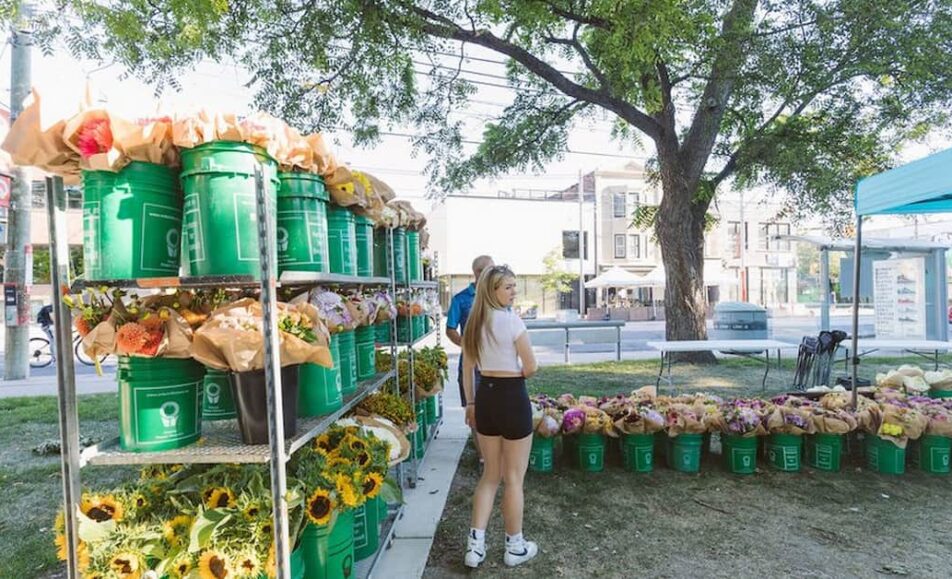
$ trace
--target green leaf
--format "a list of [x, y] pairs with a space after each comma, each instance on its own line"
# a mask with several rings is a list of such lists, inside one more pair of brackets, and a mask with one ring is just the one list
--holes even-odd
[[197, 552], [205, 548], [208, 544], [215, 532], [227, 522], [233, 515], [224, 509], [211, 509], [213, 510], [202, 511], [198, 514], [190, 530], [190, 537], [189, 552]]
[[388, 476], [384, 481], [380, 491], [380, 495], [383, 500], [389, 504], [403, 504], [404, 502], [402, 490], [395, 478]]

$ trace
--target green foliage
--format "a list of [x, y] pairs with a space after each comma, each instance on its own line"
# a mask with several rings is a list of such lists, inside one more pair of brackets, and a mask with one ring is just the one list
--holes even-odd
[[544, 290], [551, 291], [558, 293], [569, 293], [573, 290], [571, 284], [578, 279], [578, 275], [567, 272], [562, 268], [562, 262], [559, 249], [555, 248], [548, 253], [543, 259], [543, 263], [545, 268], [545, 272], [540, 278], [540, 284]]

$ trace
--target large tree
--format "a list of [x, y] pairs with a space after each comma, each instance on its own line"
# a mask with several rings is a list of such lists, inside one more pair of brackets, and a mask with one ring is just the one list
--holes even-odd
[[[668, 339], [704, 339], [703, 249], [705, 216], [718, 190], [729, 180], [742, 187], [767, 184], [786, 197], [791, 213], [818, 212], [840, 225], [849, 221], [852, 186], [857, 179], [890, 166], [901, 144], [944, 125], [952, 94], [952, 4], [947, 0], [385, 0], [128, 0], [120, 2], [67, 2], [48, 21], [49, 36], [63, 35], [74, 53], [117, 60], [135, 74], [160, 86], [175, 85], [176, 76], [202, 58], [237, 60], [252, 73], [259, 106], [306, 130], [348, 127], [360, 143], [375, 144], [384, 123], [418, 127], [414, 145], [430, 154], [436, 184], [458, 188], [477, 178], [543, 166], [565, 154], [570, 127], [595, 114], [611, 116], [618, 140], [639, 140], [654, 150], [653, 168], [664, 194], [654, 222], [667, 274], [665, 301]], [[466, 45], [476, 45], [505, 59], [505, 82], [516, 94], [496, 118], [486, 124], [479, 148], [467, 150], [458, 113], [476, 93], [471, 74], [462, 72]]]

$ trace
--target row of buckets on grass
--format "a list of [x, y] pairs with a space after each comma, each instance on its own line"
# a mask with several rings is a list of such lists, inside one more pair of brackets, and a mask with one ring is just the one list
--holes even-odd
[[[83, 239], [85, 279], [102, 280], [178, 276], [181, 268], [185, 276], [260, 275], [254, 169], [260, 165], [274, 195], [269, 195], [266, 214], [275, 220], [275, 255], [279, 275], [283, 271], [327, 272], [345, 275], [390, 277], [387, 234], [366, 217], [331, 203], [323, 178], [309, 173], [279, 172], [277, 164], [262, 148], [245, 143], [218, 141], [183, 150], [181, 172], [159, 164], [133, 162], [118, 172], [83, 170]], [[419, 232], [394, 229], [393, 271], [398, 283], [423, 280]]]
[[[125, 451], [143, 452], [169, 450], [189, 445], [201, 438], [203, 420], [237, 419], [243, 442], [250, 444], [268, 443], [267, 412], [263, 371], [231, 373], [210, 369], [191, 359], [120, 357], [118, 365], [120, 412], [120, 447]], [[327, 415], [341, 408], [344, 397], [355, 393], [359, 382], [372, 378], [376, 372], [375, 350], [377, 343], [389, 343], [390, 323], [384, 323], [374, 326], [366, 326], [333, 335], [329, 344], [334, 367], [330, 369], [311, 364], [281, 368], [285, 434], [288, 438], [296, 433], [297, 418]], [[425, 331], [425, 315], [412, 318], [398, 318], [398, 335], [404, 327], [406, 341]]]
[[[753, 474], [756, 470], [761, 449], [768, 465], [778, 471], [799, 472], [804, 464], [817, 470], [835, 472], [840, 470], [846, 435], [830, 434], [798, 435], [772, 434], [764, 437], [750, 437], [719, 435], [722, 459], [726, 470], [736, 474]], [[694, 474], [700, 470], [702, 456], [711, 450], [711, 434], [683, 434], [672, 437], [663, 432], [653, 434], [624, 434], [617, 440], [622, 464], [627, 471], [644, 473], [653, 471], [656, 456], [663, 456], [671, 469]], [[943, 436], [925, 435], [903, 448], [891, 441], [867, 434], [861, 439], [868, 468], [879, 473], [897, 475], [904, 474], [907, 462], [924, 472], [940, 475], [950, 474], [950, 450], [952, 439]], [[583, 471], [598, 472], [604, 470], [607, 440], [602, 434], [579, 434], [562, 436], [563, 457], [568, 462], [577, 464]], [[547, 473], [554, 470], [556, 437], [549, 438], [534, 436], [530, 456], [530, 470]]]

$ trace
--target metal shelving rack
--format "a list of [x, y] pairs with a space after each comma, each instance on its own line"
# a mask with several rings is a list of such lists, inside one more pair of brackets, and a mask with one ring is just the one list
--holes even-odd
[[[235, 425], [204, 425], [204, 441], [180, 449], [150, 453], [132, 453], [119, 450], [117, 438], [80, 451], [74, 361], [69, 349], [72, 343], [72, 311], [60, 300], [54, 300], [57, 360], [58, 408], [62, 452], [61, 457], [67, 553], [67, 577], [78, 578], [78, 523], [73, 506], [79, 504], [81, 496], [81, 467], [88, 465], [116, 465], [162, 463], [268, 463], [270, 467], [274, 520], [277, 574], [282, 578], [290, 578], [290, 546], [286, 493], [286, 463], [289, 456], [327, 428], [366, 396], [380, 388], [392, 377], [399, 388], [397, 368], [361, 383], [356, 393], [346, 399], [341, 409], [330, 415], [303, 420], [300, 434], [285, 441], [282, 416], [283, 410], [276, 310], [276, 288], [324, 285], [356, 287], [389, 286], [395, 295], [396, 286], [394, 277], [360, 277], [308, 272], [286, 272], [277, 279], [270, 255], [275, 242], [273, 224], [267, 219], [257, 219], [261, 270], [260, 281], [251, 276], [215, 276], [112, 280], [80, 280], [70, 286], [69, 273], [69, 253], [65, 230], [66, 198], [61, 177], [46, 179], [47, 202], [51, 251], [51, 281], [54, 288], [117, 287], [149, 289], [218, 287], [237, 288], [260, 288], [264, 322], [266, 387], [269, 424], [269, 445], [243, 445]], [[385, 539], [366, 573], [371, 574], [381, 551], [390, 544], [395, 521], [402, 516], [402, 504], [390, 511], [384, 530]], [[266, 215], [267, 186], [259, 166], [255, 173], [257, 215]], [[396, 360], [396, 319], [391, 324], [391, 350]], [[392, 230], [388, 235], [392, 249]]]

